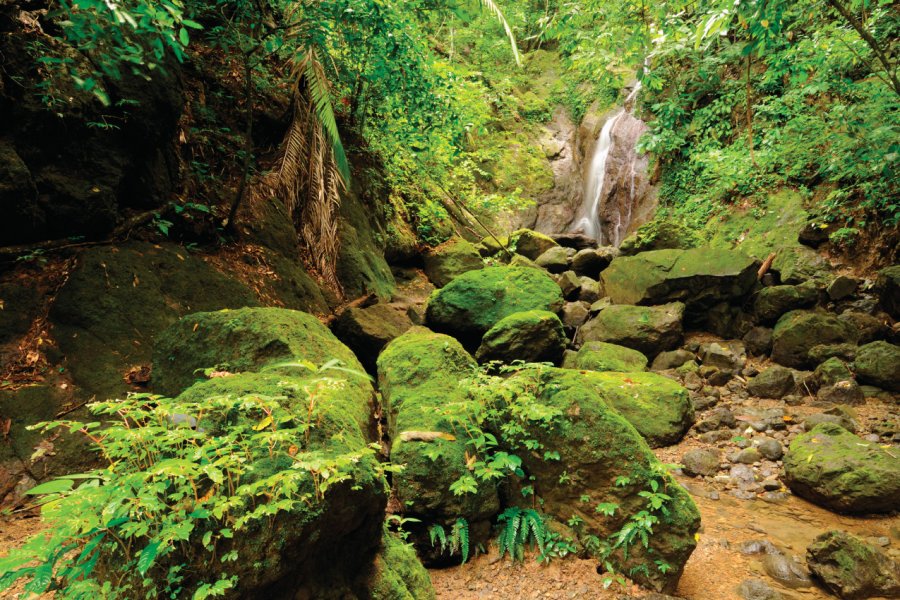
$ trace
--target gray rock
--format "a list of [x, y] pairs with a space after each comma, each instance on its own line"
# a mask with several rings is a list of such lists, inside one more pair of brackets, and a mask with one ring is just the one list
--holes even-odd
[[842, 599], [853, 600], [868, 598], [875, 596], [893, 598], [900, 597], [900, 563], [888, 557], [885, 553], [855, 537], [840, 531], [830, 531], [817, 537], [807, 550], [807, 563], [814, 576], [818, 579], [832, 592]]
[[602, 296], [602, 289], [600, 283], [597, 281], [588, 277], [581, 277], [581, 286], [578, 295], [578, 300], [592, 304], [598, 301]]
[[789, 558], [783, 554], [769, 554], [764, 557], [762, 562], [764, 569], [768, 575], [783, 585], [790, 588], [795, 589], [811, 587], [812, 583], [809, 573], [800, 561], [793, 557]]
[[827, 402], [835, 404], [849, 404], [847, 405], [862, 404], [865, 402], [865, 397], [862, 391], [856, 382], [851, 379], [846, 381], [840, 381], [832, 385], [820, 388], [817, 393], [817, 399], [821, 402]]
[[859, 344], [865, 344], [879, 340], [887, 339], [890, 334], [891, 330], [884, 321], [868, 313], [851, 310], [848, 310], [839, 315], [838, 319], [849, 324], [859, 332]]
[[683, 349], [678, 349], [660, 353], [652, 362], [651, 367], [651, 371], [659, 371], [678, 368], [687, 362], [695, 358], [695, 354]]
[[783, 596], [760, 579], [749, 579], [742, 582], [738, 588], [738, 593], [743, 600], [782, 600]]
[[766, 459], [774, 461], [780, 460], [783, 456], [784, 450], [781, 443], [774, 439], [770, 438], [764, 438], [757, 446], [759, 453]]
[[781, 552], [768, 540], [749, 540], [742, 543], [739, 549], [742, 554], [749, 555], [777, 553]]
[[562, 315], [562, 322], [566, 328], [574, 329], [586, 322], [589, 316], [589, 305], [585, 302], [568, 302], [563, 306]]
[[738, 453], [734, 462], [745, 464], [753, 464], [758, 462], [762, 459], [760, 452], [756, 448], [747, 448]]
[[703, 433], [714, 430], [723, 428], [733, 428], [736, 424], [736, 420], [733, 413], [727, 407], [719, 407], [711, 412], [707, 418], [697, 424], [697, 431]]
[[772, 347], [772, 341], [773, 329], [766, 327], [757, 326], [752, 328], [743, 336], [742, 340], [748, 353], [754, 356], [764, 356], [770, 354]]
[[853, 364], [853, 368], [861, 382], [896, 392], [900, 392], [900, 346], [883, 341], [877, 341], [859, 347]]
[[803, 420], [803, 424], [806, 431], [810, 431], [817, 425], [825, 423], [838, 425], [851, 432], [856, 432], [858, 428], [857, 424], [852, 420], [844, 416], [821, 413], [817, 413], [808, 416]]
[[894, 319], [900, 320], [900, 265], [895, 265], [881, 270], [876, 280], [875, 287], [879, 297], [881, 307]]
[[826, 291], [831, 300], [838, 301], [848, 297], [856, 291], [860, 282], [856, 279], [841, 275], [837, 277], [827, 286]]
[[683, 470], [685, 474], [692, 476], [710, 476], [715, 475], [718, 471], [721, 460], [721, 453], [715, 449], [700, 448], [689, 451], [683, 455], [682, 460]]
[[578, 297], [581, 287], [581, 279], [572, 271], [567, 271], [552, 276], [557, 283], [562, 291], [563, 297], [567, 300], [573, 300]]
[[635, 349], [643, 353], [652, 360], [662, 351], [673, 349], [681, 343], [683, 333], [682, 322], [684, 311], [684, 305], [677, 302], [659, 306], [612, 305], [602, 310], [579, 330], [575, 344], [581, 344], [587, 341], [602, 341], [616, 344]]
[[553, 246], [546, 250], [535, 259], [535, 263], [541, 267], [552, 273], [561, 273], [569, 268], [570, 259], [565, 247]]
[[747, 390], [751, 395], [762, 398], [771, 398], [778, 399], [792, 392], [796, 389], [796, 385], [794, 377], [794, 372], [789, 368], [778, 366], [773, 366], [761, 372], [760, 374], [748, 381]]

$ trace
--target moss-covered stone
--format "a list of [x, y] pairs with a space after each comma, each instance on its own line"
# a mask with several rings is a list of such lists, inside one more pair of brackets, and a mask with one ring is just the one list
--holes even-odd
[[840, 320], [833, 314], [813, 311], [797, 310], [785, 314], [778, 321], [773, 332], [772, 360], [785, 366], [802, 369], [815, 367], [810, 351], [816, 346], [856, 342], [857, 333], [850, 325]]
[[338, 229], [339, 243], [337, 265], [337, 275], [346, 296], [352, 299], [372, 293], [384, 300], [389, 300], [396, 287], [396, 283], [380, 247], [376, 242], [374, 234], [376, 228], [370, 220], [370, 215], [375, 212], [363, 205], [356, 194], [349, 194], [341, 203], [341, 218]]
[[601, 275], [605, 292], [616, 304], [660, 304], [673, 301], [681, 301], [686, 304], [688, 313], [704, 317], [709, 309], [720, 302], [739, 299], [747, 295], [756, 283], [757, 261], [737, 251], [711, 251], [708, 247], [688, 250], [669, 249], [646, 252], [633, 256], [616, 257]]
[[[466, 461], [467, 440], [461, 438], [440, 410], [447, 403], [464, 401], [466, 395], [459, 385], [461, 380], [471, 375], [476, 363], [455, 339], [417, 326], [388, 344], [378, 359], [379, 386], [387, 409], [390, 436], [392, 440], [391, 461], [396, 465], [403, 465], [403, 470], [393, 476], [393, 486], [402, 514], [419, 519], [422, 523], [448, 525], [461, 516], [469, 521], [471, 544], [477, 544], [484, 540], [489, 532], [491, 519], [499, 510], [498, 492], [493, 485], [481, 481], [477, 492], [458, 496], [450, 490], [450, 485], [468, 472]], [[420, 552], [425, 554], [431, 551], [423, 525], [413, 529]]]
[[823, 506], [840, 512], [855, 513], [889, 512], [900, 508], [900, 461], [890, 452], [882, 448], [876, 443], [866, 442], [838, 425], [826, 423], [818, 425], [811, 430], [795, 438], [784, 458], [785, 480], [794, 493]]
[[426, 321], [434, 330], [449, 334], [474, 347], [488, 330], [502, 319], [517, 312], [532, 310], [545, 310], [558, 313], [564, 303], [559, 287], [546, 273], [526, 267], [488, 267], [461, 275], [439, 290], [435, 291], [430, 298], [426, 310]]
[[757, 375], [750, 379], [747, 384], [747, 390], [752, 395], [761, 398], [768, 398], [779, 399], [795, 391], [797, 387], [793, 370], [780, 366], [776, 365], [765, 369]]
[[647, 441], [651, 447], [660, 447], [674, 444], [681, 440], [694, 421], [694, 409], [688, 391], [678, 383], [666, 377], [654, 373], [644, 372], [627, 373], [611, 372], [586, 373], [587, 380], [600, 394], [607, 403], [628, 420]]
[[576, 339], [578, 345], [593, 341], [609, 342], [637, 350], [652, 359], [662, 351], [674, 349], [680, 344], [683, 334], [682, 322], [685, 306], [679, 302], [659, 306], [647, 307], [640, 306], [614, 305], [605, 308], [579, 329]]
[[697, 247], [700, 243], [700, 238], [694, 231], [682, 224], [667, 218], [660, 218], [649, 222], [641, 226], [632, 234], [622, 241], [619, 249], [623, 255], [632, 255], [653, 250], [672, 249], [688, 249]]
[[842, 381], [848, 381], [853, 379], [853, 375], [845, 362], [836, 357], [831, 357], [817, 366], [814, 372], [814, 378], [816, 385], [824, 387], [833, 385]]
[[382, 548], [376, 557], [365, 585], [366, 596], [372, 600], [434, 600], [435, 593], [428, 573], [418, 558], [414, 547], [393, 534], [385, 533]]
[[639, 351], [619, 345], [597, 341], [587, 341], [577, 352], [566, 358], [562, 367], [582, 370], [623, 372], [627, 373], [647, 371], [648, 358]]
[[528, 362], [546, 362], [557, 363], [561, 360], [567, 341], [562, 322], [555, 313], [541, 310], [534, 310], [515, 313], [502, 319], [486, 332], [475, 356], [479, 362], [500, 361], [507, 363], [517, 360]]
[[900, 392], [900, 346], [883, 341], [876, 341], [860, 347], [856, 353], [856, 357], [853, 363], [853, 369], [861, 382], [877, 386], [890, 391]]
[[838, 597], [847, 600], [859, 600], [875, 597], [895, 598], [900, 596], [900, 563], [890, 558], [882, 551], [845, 532], [839, 531], [829, 531], [818, 536], [807, 549], [807, 562], [813, 575]]
[[402, 334], [414, 325], [404, 307], [381, 303], [366, 307], [351, 307], [342, 312], [333, 325], [333, 330], [336, 336], [352, 350], [370, 373], [375, 373], [377, 357], [386, 344]]
[[457, 276], [469, 271], [483, 268], [484, 264], [480, 255], [473, 244], [462, 238], [452, 238], [446, 242], [426, 252], [423, 257], [424, 263], [424, 270], [430, 281], [437, 287], [443, 287]]
[[875, 286], [879, 296], [881, 306], [894, 319], [900, 320], [900, 264], [885, 268], [879, 271]]
[[509, 237], [510, 241], [515, 245], [516, 252], [534, 261], [547, 250], [558, 245], [556, 241], [544, 234], [528, 229], [523, 229], [513, 232]]
[[212, 368], [233, 372], [256, 371], [267, 365], [282, 361], [307, 361], [319, 366], [332, 359], [338, 359], [348, 368], [363, 372], [362, 366], [351, 351], [343, 344], [316, 318], [306, 313], [276, 308], [248, 308], [198, 313], [186, 316], [160, 334], [154, 352], [152, 383], [157, 392], [172, 395], [186, 388], [199, 378], [197, 371]]
[[814, 285], [801, 285], [797, 286], [787, 285], [764, 287], [756, 294], [754, 301], [754, 314], [759, 323], [769, 325], [773, 324], [784, 314], [790, 311], [813, 306], [818, 299], [818, 291]]
[[[543, 404], [558, 410], [561, 417], [549, 428], [526, 421], [527, 435], [538, 441], [542, 447], [559, 453], [559, 460], [545, 460], [537, 453], [522, 453], [523, 467], [531, 477], [544, 512], [562, 522], [576, 516], [582, 520], [584, 533], [604, 537], [618, 531], [632, 515], [646, 508], [646, 500], [637, 493], [650, 489], [650, 480], [654, 478], [672, 499], [667, 503], [668, 515], [660, 515], [646, 550], [638, 541], [629, 548], [627, 559], [619, 552], [611, 560], [623, 572], [632, 572], [633, 579], [641, 584], [658, 590], [671, 592], [675, 587], [687, 560], [696, 545], [694, 535], [699, 528], [700, 516], [688, 494], [664, 471], [644, 440], [628, 421], [605, 402], [599, 388], [584, 373], [563, 369], [538, 369], [522, 371], [514, 377], [535, 392]], [[594, 509], [602, 501], [618, 505], [613, 515], [606, 518]], [[660, 560], [672, 567], [665, 574], [657, 569], [654, 560]], [[646, 572], [632, 569], [642, 564], [647, 566]], [[592, 376], [615, 376], [611, 373]]]

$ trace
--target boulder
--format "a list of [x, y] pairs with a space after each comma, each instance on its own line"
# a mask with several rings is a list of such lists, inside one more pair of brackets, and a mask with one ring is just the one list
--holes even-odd
[[609, 267], [601, 273], [605, 291], [615, 304], [634, 304], [649, 305], [677, 301], [685, 302], [688, 313], [700, 318], [706, 318], [708, 310], [720, 302], [741, 299], [756, 285], [758, 261], [735, 251], [718, 250], [712, 251], [708, 248], [697, 248], [690, 250], [656, 250], [632, 256], [621, 256], [613, 260]]
[[600, 283], [593, 279], [586, 277], [581, 277], [581, 284], [578, 296], [578, 300], [592, 304], [597, 301], [603, 296], [603, 292]]
[[557, 363], [561, 360], [567, 341], [562, 322], [553, 312], [533, 310], [516, 313], [502, 319], [486, 332], [475, 356], [480, 363], [495, 361], [510, 363], [516, 360], [528, 362], [546, 362]]
[[809, 282], [815, 282], [819, 285], [823, 285], [832, 275], [832, 268], [827, 259], [818, 253], [808, 248], [801, 246], [781, 248], [772, 264], [772, 270], [779, 274], [781, 283], [788, 285], [797, 285]]
[[428, 572], [420, 561], [413, 546], [400, 539], [398, 535], [385, 533], [381, 549], [365, 576], [364, 593], [359, 593], [355, 597], [364, 597], [373, 600], [434, 600], [435, 594]]
[[515, 245], [515, 251], [520, 254], [534, 261], [545, 252], [550, 249], [558, 246], [557, 242], [548, 236], [532, 230], [525, 229], [521, 229], [510, 235], [510, 242]]
[[740, 371], [746, 363], [746, 351], [743, 343], [739, 341], [731, 341], [715, 342], [702, 343], [699, 352], [700, 360], [704, 366], [710, 366], [725, 370]]
[[587, 302], [579, 301], [568, 302], [563, 306], [561, 318], [564, 326], [569, 330], [573, 330], [584, 324], [590, 316], [589, 305]]
[[876, 280], [875, 288], [879, 296], [880, 305], [890, 316], [896, 320], [900, 320], [900, 265], [896, 265], [880, 270]]
[[797, 387], [795, 381], [794, 372], [790, 369], [779, 366], [773, 366], [766, 369], [748, 381], [747, 385], [747, 389], [750, 394], [757, 397], [779, 399], [795, 391]]
[[784, 314], [793, 310], [810, 307], [816, 304], [818, 297], [818, 292], [814, 285], [781, 285], [761, 288], [755, 297], [753, 307], [755, 317], [760, 324], [772, 325]]
[[658, 306], [649, 307], [620, 305], [613, 305], [604, 309], [579, 329], [576, 339], [577, 345], [592, 341], [608, 342], [628, 347], [640, 351], [649, 358], [653, 358], [662, 351], [674, 349], [680, 344], [683, 335], [682, 322], [684, 311], [684, 304], [677, 302]]
[[565, 248], [559, 246], [555, 246], [550, 248], [534, 259], [536, 265], [552, 273], [561, 273], [569, 268], [570, 260], [569, 255]]
[[660, 371], [672, 369], [676, 369], [689, 362], [695, 360], [696, 356], [694, 353], [684, 349], [678, 349], [669, 351], [662, 352], [654, 358], [651, 368], [652, 371]]
[[739, 596], [744, 600], [783, 600], [783, 595], [779, 592], [770, 587], [767, 583], [759, 579], [747, 579], [740, 584], [737, 591]]
[[[577, 371], [562, 369], [529, 369], [515, 375], [506, 382], [514, 389], [533, 389], [542, 403], [554, 413], [552, 426], [547, 427], [543, 420], [525, 420], [525, 438], [535, 440], [540, 446], [558, 453], [558, 460], [545, 460], [539, 452], [521, 452], [523, 470], [532, 478], [542, 512], [562, 522], [579, 517], [584, 535], [595, 535], [602, 539], [622, 529], [639, 511], [648, 510], [659, 522], [654, 525], [647, 549], [636, 537], [628, 546], [627, 554], [617, 550], [609, 559], [619, 572], [631, 572], [634, 581], [658, 591], [669, 592], [674, 590], [688, 558], [696, 545], [695, 534], [700, 526], [699, 514], [689, 495], [663, 469], [645, 442], [626, 419], [616, 412], [604, 401], [601, 388], [590, 383], [591, 379], [613, 373], [585, 375]], [[666, 511], [654, 511], [639, 492], [663, 489], [670, 499], [665, 501]], [[613, 507], [609, 516], [595, 509], [601, 503]], [[655, 567], [659, 564], [669, 565], [663, 571]], [[531, 505], [531, 498], [520, 501]], [[645, 567], [628, 571], [639, 564]]]
[[433, 552], [425, 527], [432, 524], [450, 526], [459, 517], [467, 519], [470, 527], [470, 541], [473, 547], [487, 538], [493, 516], [499, 511], [499, 499], [495, 485], [480, 482], [475, 493], [456, 495], [450, 489], [451, 484], [467, 473], [466, 454], [469, 442], [442, 413], [441, 408], [448, 403], [465, 401], [466, 395], [459, 381], [471, 375], [476, 363], [456, 339], [416, 326], [389, 343], [378, 358], [378, 379], [388, 419], [388, 428], [392, 442], [390, 457], [393, 464], [406, 466], [393, 476], [393, 488], [403, 516], [418, 519], [422, 522], [411, 529], [420, 555], [429, 557]]
[[688, 391], [675, 381], [657, 374], [648, 372], [623, 373], [617, 372], [592, 372], [586, 374], [587, 380], [608, 404], [628, 420], [647, 441], [651, 448], [667, 446], [674, 444], [681, 440], [694, 421], [694, 410]]
[[794, 493], [818, 504], [839, 512], [854, 513], [889, 512], [900, 508], [900, 462], [894, 454], [874, 443], [867, 442], [836, 424], [821, 424], [795, 438], [784, 458], [785, 481]]
[[826, 288], [826, 292], [832, 301], [840, 301], [854, 294], [859, 286], [859, 280], [841, 275], [831, 281]]
[[865, 401], [865, 396], [860, 387], [854, 380], [845, 380], [821, 387], [817, 392], [817, 400], [823, 403], [843, 405], [852, 405], [863, 404]]
[[850, 370], [844, 361], [836, 357], [832, 357], [818, 365], [815, 370], [813, 376], [814, 384], [820, 387], [830, 386], [842, 381], [852, 380], [853, 376]]
[[796, 310], [783, 315], [778, 321], [773, 332], [773, 340], [772, 359], [782, 365], [800, 369], [816, 367], [810, 355], [810, 350], [816, 346], [856, 342], [857, 333], [851, 326], [829, 313], [801, 310]]
[[880, 550], [845, 532], [839, 531], [829, 531], [818, 536], [807, 549], [807, 563], [812, 573], [829, 590], [841, 599], [848, 600], [860, 600], [873, 597], [900, 597], [900, 563], [890, 558]]
[[[278, 308], [245, 308], [243, 309], [196, 313], [185, 316], [159, 335], [153, 354], [152, 387], [155, 391], [167, 395], [176, 394], [203, 376], [198, 374], [206, 369], [236, 373], [247, 371], [257, 371], [277, 363], [296, 363], [305, 362], [320, 366], [333, 359], [340, 361], [345, 368], [364, 373], [363, 367], [350, 349], [342, 343], [318, 319], [307, 313]], [[293, 372], [302, 372], [310, 367], [299, 365], [285, 368]], [[365, 374], [352, 380], [365, 381]]]
[[771, 352], [773, 331], [771, 328], [763, 327], [753, 327], [742, 338], [748, 353], [753, 356], [763, 356], [767, 355]]
[[517, 312], [532, 310], [545, 310], [556, 312], [562, 308], [563, 300], [559, 287], [546, 273], [525, 267], [509, 267], [497, 266], [468, 272], [456, 278], [446, 286], [434, 292], [429, 299], [426, 310], [426, 321], [432, 329], [452, 335], [471, 347], [477, 346], [485, 332], [502, 319]]
[[646, 371], [648, 359], [641, 352], [619, 345], [596, 341], [588, 341], [580, 349], [564, 362], [563, 367], [581, 370], [604, 371], [611, 371], [628, 373]]
[[592, 278], [597, 279], [602, 271], [609, 266], [612, 261], [618, 254], [618, 249], [609, 246], [598, 248], [587, 248], [578, 251], [572, 259], [571, 265], [576, 274]]
[[581, 250], [587, 248], [597, 248], [598, 246], [597, 240], [580, 233], [562, 233], [560, 234], [550, 234], [552, 239], [562, 246], [577, 250]]
[[386, 344], [413, 326], [412, 322], [406, 311], [401, 307], [383, 303], [379, 303], [366, 307], [352, 307], [345, 310], [334, 322], [333, 331], [338, 338], [351, 349], [370, 373], [375, 373], [377, 357]]
[[582, 278], [580, 278], [572, 271], [566, 271], [561, 273], [553, 275], [552, 276], [559, 286], [564, 298], [567, 300], [574, 300], [578, 298], [580, 294], [580, 289]]
[[900, 392], [900, 346], [894, 345], [884, 341], [878, 341], [861, 346], [858, 350], [852, 366], [859, 380], [864, 383], [874, 385], [890, 391]]
[[855, 343], [846, 342], [848, 343], [830, 344], [817, 344], [810, 348], [808, 353], [810, 365], [817, 365], [831, 358], [838, 358], [846, 362], [851, 363], [855, 360], [858, 347]]
[[684, 473], [690, 476], [713, 476], [718, 472], [722, 458], [719, 450], [712, 448], [698, 448], [686, 452], [682, 457], [681, 461]]
[[666, 219], [656, 219], [641, 226], [632, 234], [622, 241], [619, 249], [622, 254], [628, 256], [648, 251], [666, 249], [689, 249], [697, 247], [700, 242], [700, 238], [694, 231], [679, 223]]
[[484, 264], [478, 251], [473, 244], [464, 239], [455, 237], [440, 245], [429, 250], [423, 254], [424, 272], [431, 282], [437, 287], [442, 287], [458, 276], [469, 271], [483, 268]]
[[886, 339], [890, 336], [891, 330], [882, 320], [872, 315], [862, 312], [849, 310], [842, 313], [838, 316], [839, 320], [846, 322], [854, 328], [858, 333], [858, 342], [861, 344], [866, 344], [874, 341]]

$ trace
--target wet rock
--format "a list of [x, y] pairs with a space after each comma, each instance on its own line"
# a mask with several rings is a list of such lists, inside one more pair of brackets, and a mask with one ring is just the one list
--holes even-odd
[[737, 464], [732, 466], [729, 472], [729, 476], [734, 483], [742, 490], [747, 491], [749, 490], [754, 491], [757, 489], [755, 472], [750, 466], [743, 464]]
[[900, 265], [896, 265], [880, 270], [876, 281], [875, 288], [878, 294], [881, 307], [894, 319], [900, 320]]
[[807, 308], [814, 305], [819, 297], [815, 286], [808, 285], [781, 285], [763, 288], [757, 294], [754, 301], [754, 313], [759, 323], [771, 325], [787, 312], [803, 308]]
[[852, 295], [857, 289], [860, 282], [856, 279], [841, 275], [837, 277], [827, 286], [826, 291], [832, 301], [840, 301]]
[[886, 512], [900, 508], [900, 462], [895, 455], [873, 443], [866, 442], [836, 424], [820, 424], [811, 430], [794, 438], [784, 459], [785, 481], [794, 493], [823, 506], [841, 512], [855, 513]]
[[585, 323], [589, 316], [589, 305], [585, 302], [568, 302], [563, 306], [562, 315], [562, 321], [564, 326], [568, 329], [575, 329]]
[[770, 477], [763, 480], [762, 485], [763, 489], [767, 491], [776, 491], [781, 489], [782, 485], [780, 481], [777, 477]]
[[652, 361], [651, 370], [655, 371], [659, 371], [678, 368], [687, 362], [695, 359], [695, 354], [683, 349], [679, 349], [662, 352]]
[[811, 587], [812, 583], [809, 573], [803, 564], [794, 557], [789, 558], [780, 552], [775, 554], [768, 554], [764, 557], [762, 562], [765, 572], [771, 577], [783, 585], [793, 589]]
[[742, 543], [738, 550], [743, 554], [748, 555], [765, 554], [778, 553], [780, 552], [769, 540], [749, 540]]
[[576, 299], [579, 295], [581, 283], [582, 280], [572, 271], [565, 271], [565, 272], [553, 275], [553, 279], [557, 282], [565, 299], [570, 300]]
[[742, 338], [748, 353], [754, 356], [763, 356], [768, 355], [772, 347], [772, 338], [773, 330], [770, 328], [757, 326], [750, 329]]
[[452, 238], [446, 242], [424, 253], [423, 258], [425, 274], [435, 286], [442, 287], [446, 285], [454, 278], [466, 272], [485, 267], [477, 248], [465, 239], [459, 238]]
[[568, 269], [570, 262], [569, 256], [565, 248], [558, 246], [553, 246], [534, 259], [536, 264], [541, 267], [552, 273], [562, 273]]
[[683, 466], [683, 472], [690, 476], [710, 476], [715, 475], [718, 471], [721, 460], [721, 453], [715, 449], [700, 448], [689, 451], [682, 456], [681, 462]]
[[502, 319], [486, 332], [474, 357], [481, 363], [500, 361], [507, 363], [517, 360], [529, 362], [546, 362], [557, 363], [561, 360], [567, 341], [562, 322], [553, 312], [534, 310], [515, 313]]
[[839, 320], [833, 314], [803, 310], [789, 312], [780, 318], [774, 329], [772, 359], [782, 365], [797, 368], [811, 368], [816, 366], [810, 356], [810, 350], [817, 345], [839, 344], [848, 342], [855, 343], [858, 333], [848, 324]]
[[851, 379], [846, 381], [840, 381], [832, 385], [820, 388], [817, 393], [817, 399], [822, 402], [827, 402], [837, 404], [846, 404], [850, 405], [857, 404], [861, 404], [865, 402], [865, 397], [858, 384]]
[[757, 449], [764, 458], [774, 461], [780, 460], [783, 456], [784, 452], [781, 443], [774, 439], [770, 438], [765, 438], [757, 444]]
[[900, 597], [900, 563], [890, 558], [877, 548], [869, 545], [857, 538], [841, 531], [830, 531], [817, 537], [807, 549], [807, 563], [814, 576], [824, 584], [832, 593], [845, 600], [854, 600], [874, 597]]
[[759, 374], [748, 381], [747, 386], [747, 390], [751, 395], [762, 398], [771, 398], [778, 399], [792, 392], [796, 389], [796, 385], [794, 377], [794, 372], [789, 368], [778, 366], [774, 366], [766, 369]]
[[873, 385], [896, 392], [900, 392], [900, 347], [883, 341], [876, 341], [860, 347], [853, 363], [853, 368], [861, 382]]
[[617, 344], [638, 350], [653, 359], [659, 352], [677, 347], [682, 339], [682, 320], [684, 312], [684, 304], [676, 302], [659, 306], [646, 307], [640, 306], [612, 305], [604, 309], [580, 329], [575, 342], [581, 344], [590, 341], [602, 341]]
[[742, 582], [738, 588], [738, 593], [743, 600], [782, 600], [783, 596], [760, 579], [749, 579]]

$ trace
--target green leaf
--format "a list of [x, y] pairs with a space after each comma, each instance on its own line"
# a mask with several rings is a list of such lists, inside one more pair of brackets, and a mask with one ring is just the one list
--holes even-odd
[[182, 27], [179, 31], [179, 41], [183, 46], [187, 46], [190, 40], [188, 32], [186, 28]]
[[161, 541], [155, 540], [147, 545], [141, 552], [137, 564], [138, 570], [141, 575], [145, 575], [146, 573], [152, 565], [157, 555], [161, 545]]
[[74, 485], [74, 481], [71, 479], [56, 479], [36, 486], [27, 491], [26, 494], [31, 495], [57, 494], [71, 490]]

